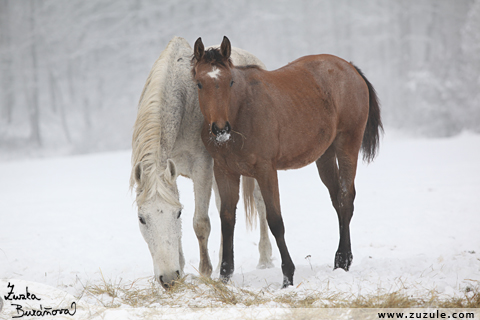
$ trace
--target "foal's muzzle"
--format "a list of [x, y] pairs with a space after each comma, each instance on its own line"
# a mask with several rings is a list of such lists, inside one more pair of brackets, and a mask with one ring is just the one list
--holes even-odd
[[229, 134], [231, 130], [231, 126], [228, 121], [227, 121], [224, 127], [225, 128], [220, 129], [215, 122], [211, 124], [213, 125], [212, 126], [211, 130], [214, 135], [217, 136], [225, 134]]

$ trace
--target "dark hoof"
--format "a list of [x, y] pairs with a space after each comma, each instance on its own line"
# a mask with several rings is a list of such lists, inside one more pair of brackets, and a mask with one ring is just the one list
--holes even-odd
[[293, 275], [290, 277], [284, 276], [283, 282], [282, 289], [287, 288], [289, 286], [293, 286]]
[[353, 256], [351, 252], [343, 253], [341, 252], [337, 252], [335, 258], [335, 264], [334, 269], [340, 268], [346, 270], [344, 271], [348, 271], [353, 259]]
[[233, 266], [229, 266], [228, 264], [224, 262], [221, 267], [220, 274], [220, 280], [225, 284], [227, 284], [231, 277], [234, 271], [234, 270]]
[[229, 281], [231, 277], [229, 276], [220, 276], [220, 280], [221, 280], [223, 284], [227, 284]]

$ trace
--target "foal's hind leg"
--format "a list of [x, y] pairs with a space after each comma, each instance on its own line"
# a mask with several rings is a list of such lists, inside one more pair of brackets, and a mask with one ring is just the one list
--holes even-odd
[[351, 248], [349, 224], [353, 215], [355, 192], [354, 180], [356, 172], [356, 167], [358, 155], [358, 148], [356, 152], [348, 152], [348, 148], [338, 147], [334, 144], [329, 147], [322, 157], [316, 161], [317, 167], [321, 178], [323, 182], [328, 188], [333, 205], [336, 210], [339, 222], [340, 238], [338, 249], [335, 256], [335, 263], [334, 268], [341, 268], [348, 271], [353, 259]]

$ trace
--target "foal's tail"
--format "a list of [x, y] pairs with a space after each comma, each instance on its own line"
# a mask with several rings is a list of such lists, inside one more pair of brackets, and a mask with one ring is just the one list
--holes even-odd
[[363, 160], [369, 162], [373, 161], [378, 151], [379, 147], [379, 139], [380, 131], [383, 132], [383, 127], [380, 114], [380, 108], [378, 98], [375, 90], [372, 85], [364, 75], [360, 69], [354, 66], [359, 74], [360, 74], [366, 83], [368, 88], [369, 94], [369, 111], [368, 118], [366, 126], [364, 133], [362, 144]]

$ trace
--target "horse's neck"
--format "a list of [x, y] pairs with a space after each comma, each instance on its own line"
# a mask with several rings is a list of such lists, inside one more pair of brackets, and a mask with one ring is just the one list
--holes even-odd
[[[190, 52], [186, 52], [175, 59], [175, 64], [172, 68], [169, 81], [164, 90], [166, 100], [162, 104], [163, 109], [161, 123], [162, 129], [161, 150], [161, 162], [165, 161], [173, 155], [176, 142], [181, 144], [188, 143], [194, 148], [197, 143], [202, 144], [200, 137], [200, 132], [204, 119], [199, 107], [197, 91], [196, 87], [191, 75]], [[197, 137], [197, 142], [194, 137]], [[177, 61], [181, 58], [183, 60]]]
[[180, 61], [176, 61], [181, 58], [185, 59], [184, 55], [179, 55], [179, 57], [175, 56], [171, 61], [172, 65], [171, 64], [165, 85], [162, 91], [163, 95], [160, 100], [161, 116], [161, 137], [160, 146], [161, 162], [165, 162], [170, 157], [181, 126], [185, 111], [185, 107], [187, 96], [186, 92], [185, 78], [189, 75], [185, 71], [185, 65]]

